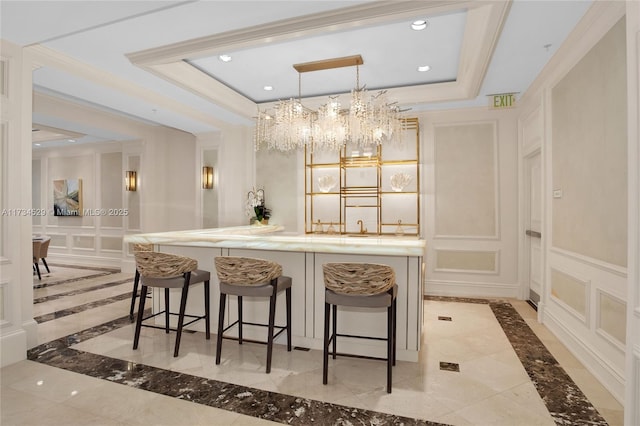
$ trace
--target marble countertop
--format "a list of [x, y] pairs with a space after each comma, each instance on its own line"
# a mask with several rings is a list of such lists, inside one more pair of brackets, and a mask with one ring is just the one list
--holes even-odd
[[359, 236], [303, 234], [285, 232], [283, 227], [275, 225], [252, 225], [232, 227], [136, 234], [125, 236], [125, 242], [132, 243], [149, 243], [159, 245], [168, 245], [202, 247], [233, 248], [285, 251], [330, 253], [361, 254], [400, 256], [425, 256], [426, 241], [415, 237], [399, 237], [393, 236], [385, 237], [371, 236], [363, 237]]

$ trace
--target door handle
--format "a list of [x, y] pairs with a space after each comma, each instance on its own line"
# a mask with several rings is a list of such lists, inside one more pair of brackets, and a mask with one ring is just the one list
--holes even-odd
[[535, 238], [540, 238], [541, 240], [541, 233], [537, 231], [530, 230], [526, 230], [525, 232], [527, 236], [529, 236]]

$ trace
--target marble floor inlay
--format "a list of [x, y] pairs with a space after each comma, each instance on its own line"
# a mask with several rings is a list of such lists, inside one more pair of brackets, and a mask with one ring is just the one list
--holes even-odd
[[[168, 335], [159, 330], [144, 332], [139, 350], [132, 350], [133, 325], [128, 316], [133, 276], [106, 277], [89, 268], [78, 268], [78, 277], [69, 270], [68, 278], [43, 277], [43, 288], [34, 291], [41, 314], [35, 320], [55, 325], [59, 320], [67, 331], [69, 319], [79, 316], [105, 318], [101, 321], [80, 321], [76, 330], [50, 334], [51, 338], [28, 351], [28, 362], [65, 371], [135, 392], [145, 392], [193, 405], [193, 413], [214, 409], [199, 420], [148, 419], [117, 409], [100, 409], [91, 404], [86, 424], [196, 424], [244, 425], [273, 422], [298, 425], [523, 425], [607, 425], [606, 421], [509, 301], [465, 298], [425, 297], [425, 322], [424, 341], [419, 362], [398, 362], [394, 369], [394, 385], [392, 395], [384, 391], [384, 363], [364, 358], [339, 357], [331, 361], [329, 385], [321, 385], [322, 351], [300, 347], [290, 353], [276, 344], [272, 374], [264, 374], [264, 345], [225, 342], [223, 364], [215, 366], [215, 338], [207, 342], [199, 331], [185, 330], [179, 358], [172, 357], [175, 332]], [[27, 408], [17, 418], [4, 398], [31, 386], [18, 381], [11, 389], [7, 383], [10, 369], [3, 368], [2, 425], [38, 424], [28, 420], [38, 408]], [[67, 419], [80, 402], [71, 401], [62, 408], [60, 419]], [[47, 294], [47, 280], [60, 288], [58, 294]], [[120, 271], [100, 271], [110, 275]], [[62, 424], [52, 419], [48, 424]], [[82, 420], [68, 424], [85, 424]]]
[[[100, 306], [108, 305], [117, 301], [126, 300], [131, 300], [131, 294], [122, 294], [111, 297], [66, 309], [61, 310], [38, 316], [33, 319], [37, 322], [41, 323], [68, 316], [93, 309]], [[128, 283], [131, 280], [127, 280]]]
[[119, 280], [106, 283], [95, 286], [77, 289], [67, 292], [36, 298], [34, 298], [34, 304], [36, 304], [48, 302], [66, 297], [73, 296], [94, 291], [107, 288], [113, 287], [122, 284], [127, 283], [132, 281], [128, 277], [127, 279]]
[[446, 362], [440, 362], [440, 369], [444, 371], [459, 372], [460, 370], [459, 365], [458, 363]]
[[[51, 272], [46, 272], [46, 269], [41, 268], [41, 276], [44, 278], [56, 277], [62, 275], [62, 278], [56, 278], [42, 282], [42, 280], [34, 281], [33, 289], [37, 289], [50, 287], [62, 284], [66, 284], [79, 281], [106, 276], [112, 274], [119, 272], [119, 270], [111, 268], [90, 267], [84, 266], [65, 266], [54, 264], [50, 264], [49, 268]], [[83, 275], [75, 276], [71, 278], [67, 277], [64, 277], [66, 271], [71, 270], [75, 272], [79, 270], [88, 271]]]
[[73, 349], [73, 345], [129, 324], [128, 316], [36, 347], [28, 351], [28, 359], [77, 373], [205, 405], [282, 423], [294, 425], [324, 424], [337, 425], [440, 425], [440, 423], [394, 415], [303, 398], [200, 377], [117, 359]]

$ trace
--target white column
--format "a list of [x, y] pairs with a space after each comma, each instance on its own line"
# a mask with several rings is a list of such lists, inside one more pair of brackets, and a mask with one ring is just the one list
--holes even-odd
[[31, 177], [31, 148], [32, 68], [31, 61], [20, 47], [2, 40], [1, 45], [3, 71], [1, 75], [0, 87], [2, 94], [2, 121], [0, 126], [1, 158], [0, 202], [2, 206], [0, 250], [0, 323], [1, 366], [9, 365], [26, 358], [26, 350], [37, 343], [36, 323], [33, 319], [33, 276], [29, 267], [32, 258]]

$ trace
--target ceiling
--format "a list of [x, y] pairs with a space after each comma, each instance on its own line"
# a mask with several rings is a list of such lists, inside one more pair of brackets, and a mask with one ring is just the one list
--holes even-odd
[[[320, 103], [329, 94], [349, 92], [356, 84], [355, 66], [298, 74], [294, 64], [360, 54], [364, 63], [358, 67], [359, 82], [370, 90], [387, 89], [389, 97], [414, 111], [487, 105], [486, 95], [498, 93], [524, 93], [591, 4], [588, 0], [568, 1], [517, 0], [511, 1], [320, 1], [316, 0], [278, 1], [0, 1], [1, 38], [29, 48], [42, 57], [51, 59], [32, 74], [36, 92], [92, 106], [147, 123], [162, 125], [196, 134], [218, 130], [227, 125], [250, 125], [258, 107], [269, 108], [275, 100], [301, 95], [309, 105]], [[113, 133], [49, 114], [34, 114], [40, 146], [127, 139], [131, 137]], [[427, 28], [421, 31], [411, 29], [412, 21], [427, 20]], [[429, 65], [430, 71], [418, 72], [417, 66]], [[222, 53], [232, 57], [227, 63], [218, 58]]]

